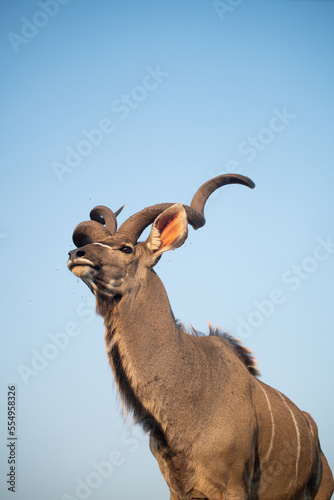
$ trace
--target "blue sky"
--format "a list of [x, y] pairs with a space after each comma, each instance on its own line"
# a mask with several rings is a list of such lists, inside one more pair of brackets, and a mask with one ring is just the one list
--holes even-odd
[[[2, 69], [2, 153], [0, 245], [2, 265], [1, 436], [1, 470], [7, 470], [6, 429], [6, 390], [8, 384], [17, 384], [17, 499], [69, 500], [80, 496], [94, 500], [168, 499], [168, 489], [148, 448], [147, 439], [122, 421], [103, 341], [104, 330], [101, 319], [95, 316], [91, 292], [66, 269], [67, 252], [73, 248], [71, 236], [76, 223], [87, 219], [92, 206], [103, 203], [115, 210], [125, 203], [121, 221], [145, 206], [165, 201], [189, 203], [196, 189], [209, 178], [232, 170], [250, 176], [256, 184], [254, 192], [237, 185], [223, 188], [206, 204], [207, 226], [196, 232], [191, 229], [184, 247], [163, 256], [156, 269], [166, 287], [176, 317], [204, 331], [209, 321], [242, 338], [258, 359], [262, 380], [282, 391], [301, 408], [311, 413], [318, 425], [322, 447], [332, 467], [334, 463], [332, 354], [334, 346], [333, 155], [333, 63], [334, 3], [329, 1], [222, 2], [219, 9], [214, 2], [172, 0], [168, 2], [64, 1], [36, 2], [28, 0], [2, 4], [0, 21]], [[12, 498], [2, 481], [0, 498]], [[50, 359], [40, 358], [45, 351]]]

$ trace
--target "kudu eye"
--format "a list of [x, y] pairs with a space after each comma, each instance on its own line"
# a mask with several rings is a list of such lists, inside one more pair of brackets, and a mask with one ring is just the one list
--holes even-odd
[[131, 254], [133, 251], [132, 247], [128, 246], [129, 245], [125, 245], [121, 247], [120, 250], [121, 251], [124, 253], [129, 254]]

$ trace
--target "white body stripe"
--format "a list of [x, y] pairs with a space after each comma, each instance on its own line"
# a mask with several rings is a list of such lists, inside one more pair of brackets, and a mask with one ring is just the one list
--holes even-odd
[[263, 392], [265, 396], [270, 414], [271, 418], [272, 427], [271, 436], [270, 442], [267, 454], [264, 460], [266, 462], [268, 461], [273, 447], [274, 438], [275, 434], [275, 424], [272, 410], [270, 402], [267, 394], [265, 390], [259, 382], [259, 385]]
[[296, 464], [295, 477], [294, 481], [291, 482], [290, 486], [291, 486], [297, 481], [298, 475], [298, 468], [300, 456], [301, 447], [300, 438], [300, 434], [298, 424], [294, 415], [293, 412], [282, 394], [278, 391], [277, 391], [287, 408], [288, 408], [295, 426], [297, 439], [297, 451]]

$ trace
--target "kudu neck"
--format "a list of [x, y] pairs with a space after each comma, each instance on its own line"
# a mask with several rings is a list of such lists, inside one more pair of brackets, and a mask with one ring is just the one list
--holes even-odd
[[178, 331], [168, 297], [166, 290], [158, 275], [154, 271], [149, 270], [146, 278], [140, 285], [138, 289], [131, 291], [121, 299], [117, 307], [119, 324], [124, 330], [124, 336], [130, 333], [130, 337], [134, 335], [142, 340], [146, 339], [154, 343], [156, 338], [160, 343], [165, 340], [170, 343], [174, 338], [178, 338]]
[[142, 419], [144, 415], [151, 415], [163, 429], [168, 415], [171, 419], [175, 410], [176, 394], [180, 393], [185, 385], [189, 388], [189, 374], [185, 362], [189, 348], [186, 336], [176, 324], [165, 289], [160, 279], [153, 271], [149, 271], [147, 277], [136, 291], [125, 294], [118, 303], [105, 304], [99, 308], [99, 312], [104, 315], [106, 330], [105, 336], [107, 351], [117, 384], [126, 406]]
[[152, 270], [150, 270], [146, 279], [137, 287], [129, 291], [122, 297], [109, 298], [102, 295], [98, 295], [96, 301], [96, 308], [98, 313], [103, 317], [106, 328], [115, 327], [115, 324], [126, 324], [131, 323], [131, 327], [139, 328], [143, 323], [148, 329], [152, 323], [156, 328], [160, 323], [162, 330], [171, 329], [176, 329], [174, 316], [169, 301], [168, 296], [163, 284], [157, 274]]

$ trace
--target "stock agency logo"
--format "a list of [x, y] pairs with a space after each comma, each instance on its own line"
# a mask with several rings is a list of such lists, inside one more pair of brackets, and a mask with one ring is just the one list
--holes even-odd
[[69, 4], [70, 0], [46, 0], [37, 2], [41, 10], [35, 12], [30, 19], [26, 17], [21, 18], [22, 23], [20, 33], [10, 32], [6, 35], [15, 53], [18, 53], [22, 45], [27, 45], [31, 39], [35, 38], [39, 32], [39, 30], [47, 26], [50, 19], [56, 17], [60, 10], [60, 6]]

